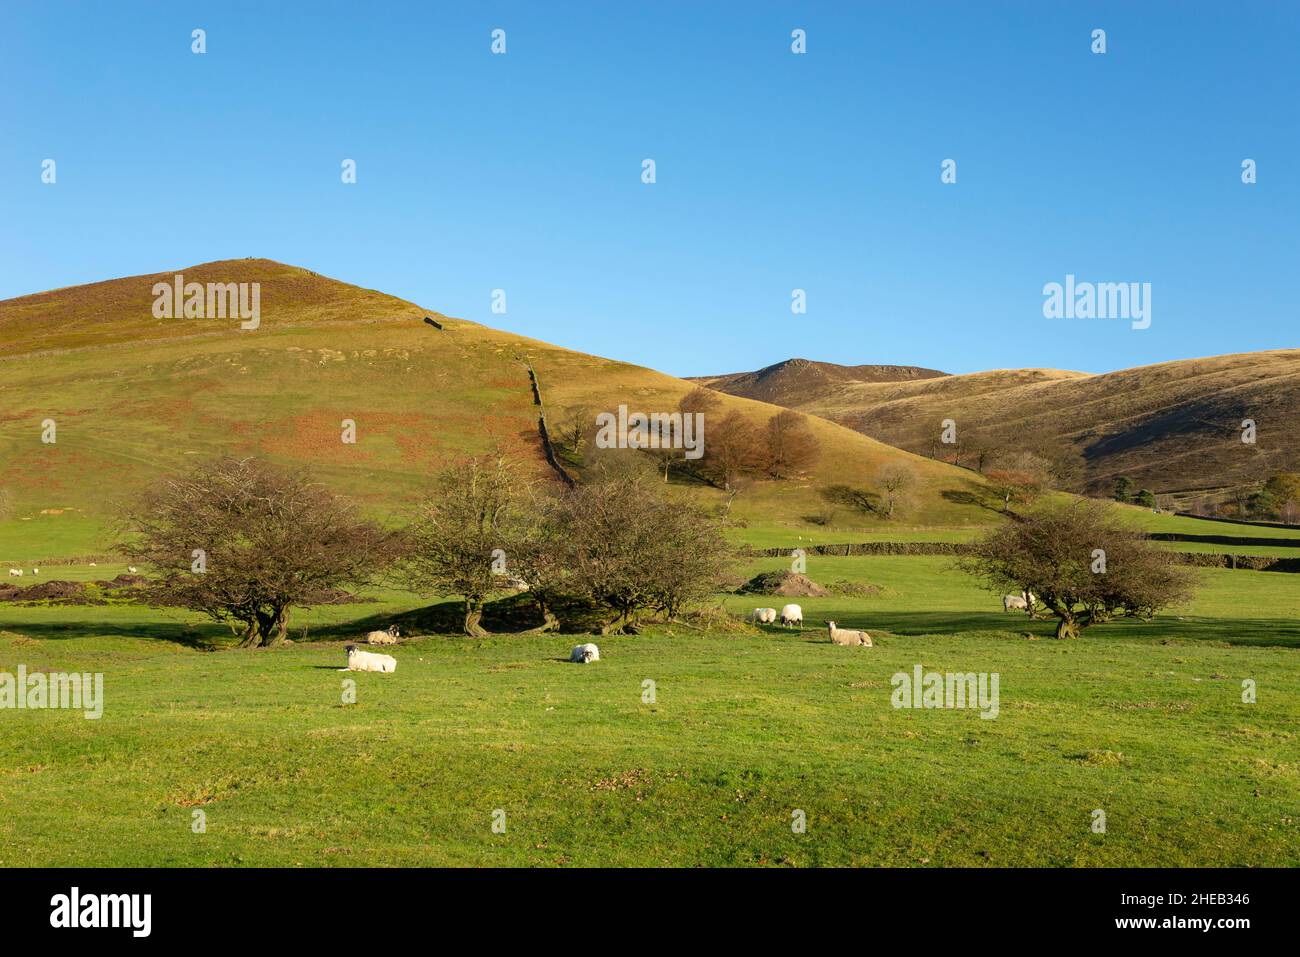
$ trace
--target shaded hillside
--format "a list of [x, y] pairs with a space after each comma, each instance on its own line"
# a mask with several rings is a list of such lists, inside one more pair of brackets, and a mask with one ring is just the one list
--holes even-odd
[[[405, 301], [271, 261], [249, 258], [184, 268], [186, 281], [261, 283], [261, 325], [255, 330], [240, 330], [237, 319], [155, 319], [152, 285], [171, 280], [172, 272], [109, 281], [0, 302], [0, 483], [18, 520], [38, 513], [107, 516], [111, 504], [159, 474], [218, 452], [264, 455], [282, 463], [309, 465], [327, 482], [383, 511], [398, 511], [414, 503], [434, 471], [457, 458], [501, 447], [526, 461], [539, 480], [553, 476], [545, 461], [526, 361], [533, 362], [551, 415], [576, 407], [611, 411], [621, 403], [650, 411], [671, 409], [693, 384], [640, 367], [571, 351], [435, 313]], [[822, 501], [818, 489], [836, 481], [866, 484], [881, 463], [910, 459], [920, 475], [916, 521], [949, 524], [987, 523], [989, 514], [956, 494], [969, 487], [970, 475], [940, 463], [918, 459], [829, 422], [811, 421], [825, 452], [812, 473], [802, 480], [756, 483], [734, 505], [733, 516], [797, 524]], [[738, 409], [759, 423], [777, 412], [774, 406], [722, 395], [723, 411]], [[344, 419], [356, 422], [356, 444], [341, 441]], [[43, 421], [56, 423], [57, 442], [41, 442]], [[697, 495], [721, 499], [720, 493], [700, 485]]]
[[[1300, 411], [1300, 350], [1281, 350], [1170, 362], [1098, 375], [1047, 369], [1002, 370], [905, 382], [845, 382], [782, 404], [837, 421], [887, 443], [950, 461], [960, 453], [962, 465], [974, 464], [982, 452], [1031, 447], [1078, 461], [1081, 486], [1093, 491], [1109, 491], [1117, 475], [1129, 475], [1139, 486], [1166, 493], [1212, 490], [1261, 480], [1276, 471], [1300, 469], [1300, 455], [1292, 425]], [[943, 419], [957, 421], [960, 447], [945, 446], [938, 441]], [[1249, 417], [1258, 424], [1257, 442], [1251, 446], [1241, 442], [1241, 422]]]

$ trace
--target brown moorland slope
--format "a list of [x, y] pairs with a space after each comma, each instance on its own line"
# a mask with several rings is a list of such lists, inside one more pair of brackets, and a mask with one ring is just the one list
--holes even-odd
[[[647, 411], [669, 410], [694, 384], [634, 365], [588, 355], [426, 310], [412, 303], [268, 260], [247, 258], [178, 269], [188, 282], [260, 282], [261, 322], [256, 330], [241, 330], [236, 319], [157, 319], [152, 315], [153, 285], [171, 280], [174, 272], [126, 278], [0, 301], [0, 485], [21, 510], [66, 509], [105, 515], [110, 504], [160, 474], [214, 453], [262, 454], [285, 465], [308, 465], [328, 483], [384, 511], [400, 510], [417, 499], [434, 470], [458, 458], [503, 447], [525, 461], [539, 479], [551, 475], [543, 456], [526, 362], [534, 364], [551, 414], [571, 409], [614, 410], [620, 404]], [[833, 483], [869, 484], [873, 473], [887, 462], [909, 461], [918, 474], [916, 524], [984, 524], [997, 518], [970, 500], [971, 474], [948, 465], [908, 454], [826, 420], [809, 418], [824, 451], [815, 467], [801, 479], [756, 482], [737, 500], [732, 515], [759, 522], [797, 522], [824, 504], [819, 490]], [[777, 406], [720, 394], [722, 414], [734, 409], [759, 424], [778, 412]], [[40, 441], [46, 419], [57, 424], [57, 442]], [[356, 422], [356, 444], [341, 441], [345, 420]], [[693, 495], [721, 497], [717, 491], [695, 484]], [[441, 323], [441, 331], [423, 321], [426, 315]]]
[[[896, 382], [846, 382], [786, 397], [790, 407], [834, 420], [885, 442], [922, 454], [974, 463], [979, 450], [1040, 449], [1079, 461], [1082, 486], [1092, 491], [1108, 491], [1120, 474], [1160, 493], [1192, 493], [1261, 481], [1273, 472], [1300, 470], [1300, 452], [1293, 425], [1300, 413], [1300, 350], [1278, 350], [1168, 362], [1098, 375], [1050, 369], [1001, 370]], [[960, 446], [944, 446], [939, 439], [943, 419], [956, 421]], [[1256, 442], [1242, 443], [1242, 422], [1249, 418], [1257, 423]]]

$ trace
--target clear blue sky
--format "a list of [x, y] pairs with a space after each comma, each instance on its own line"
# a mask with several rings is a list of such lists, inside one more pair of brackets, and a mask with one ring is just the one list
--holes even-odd
[[[227, 258], [266, 256], [414, 300], [427, 307], [586, 351], [686, 375], [756, 368], [788, 357], [921, 365], [957, 372], [1019, 365], [1105, 371], [1168, 359], [1297, 345], [1300, 260], [1300, 3], [899, 3], [169, 3], [6, 0], [0, 7], [0, 297]], [[1153, 326], [1140, 332], [1121, 321], [1044, 319], [1041, 287], [1070, 273], [1082, 280], [1152, 282]], [[1242, 159], [1258, 161], [1258, 185], [1240, 183]], [[490, 313], [491, 289], [506, 289], [508, 314]], [[339, 182], [344, 157], [358, 161], [358, 184]], [[790, 31], [807, 29], [808, 53], [790, 53]], [[790, 293], [807, 289], [808, 314], [791, 315]], [[507, 30], [507, 55], [491, 55], [489, 33]], [[958, 161], [958, 184], [940, 184], [943, 159]], [[207, 54], [189, 52], [194, 27], [207, 29]], [[57, 185], [39, 182], [44, 158], [57, 160]], [[641, 160], [656, 159], [658, 183], [641, 184]], [[1108, 53], [1091, 53], [1091, 29], [1106, 29]]]

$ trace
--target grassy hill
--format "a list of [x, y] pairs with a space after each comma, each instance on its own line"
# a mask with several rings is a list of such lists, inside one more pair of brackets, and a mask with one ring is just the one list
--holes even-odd
[[[1015, 369], [887, 382], [826, 380], [772, 395], [771, 401], [837, 421], [882, 441], [923, 454], [935, 453], [952, 460], [953, 448], [936, 445], [942, 419], [954, 419], [968, 456], [977, 448], [1014, 448], [1028, 443], [1056, 448], [1079, 457], [1084, 488], [1108, 491], [1119, 474], [1129, 475], [1139, 486], [1189, 499], [1206, 491], [1261, 480], [1274, 472], [1300, 468], [1300, 453], [1291, 424], [1300, 413], [1300, 350], [1280, 350], [1170, 362], [1098, 375], [1049, 369]], [[747, 381], [734, 375], [705, 380], [717, 388], [744, 393]], [[1259, 425], [1256, 444], [1241, 442], [1241, 422], [1250, 417]]]
[[[525, 362], [533, 362], [551, 415], [576, 406], [613, 411], [620, 403], [647, 411], [670, 409], [693, 384], [640, 367], [567, 350], [433, 312], [406, 301], [265, 259], [223, 261], [0, 301], [0, 484], [8, 500], [10, 534], [0, 514], [0, 542], [17, 541], [33, 556], [90, 552], [104, 545], [103, 525], [116, 502], [159, 474], [216, 453], [262, 455], [287, 465], [309, 465], [325, 482], [383, 512], [399, 511], [416, 500], [431, 473], [457, 458], [503, 447], [540, 477], [548, 476]], [[824, 454], [806, 480], [758, 483], [738, 499], [731, 513], [760, 531], [793, 539], [823, 502], [818, 489], [833, 483], [868, 484], [872, 473], [888, 460], [909, 459], [919, 475], [915, 524], [965, 526], [991, 522], [994, 516], [961, 496], [973, 480], [967, 472], [901, 452], [831, 422], [813, 420]], [[152, 313], [154, 283], [170, 281], [177, 270], [190, 282], [260, 282], [261, 327], [242, 331], [235, 319], [156, 319]], [[723, 411], [734, 407], [760, 423], [777, 411], [772, 405], [723, 395]], [[341, 442], [343, 420], [356, 421], [357, 443]], [[42, 443], [42, 423], [51, 418], [57, 427], [56, 443]], [[695, 495], [720, 498], [716, 491], [697, 485]], [[427, 315], [442, 323], [441, 331], [423, 321]]]

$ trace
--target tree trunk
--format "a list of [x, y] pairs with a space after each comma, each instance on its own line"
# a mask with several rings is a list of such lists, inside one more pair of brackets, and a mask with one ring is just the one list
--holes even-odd
[[561, 622], [548, 605], [541, 601], [534, 599], [543, 617], [543, 623], [540, 625], [519, 633], [521, 634], [540, 634], [559, 630]]
[[1058, 639], [1078, 638], [1080, 633], [1077, 622], [1072, 619], [1062, 618], [1058, 621], [1055, 636]]
[[635, 627], [631, 619], [632, 613], [632, 609], [625, 609], [620, 611], [614, 619], [601, 626], [599, 633], [603, 636], [608, 635], [617, 631], [635, 633]]
[[245, 622], [245, 628], [238, 641], [238, 646], [243, 648], [260, 646], [261, 640], [256, 620], [255, 619]]
[[474, 637], [482, 637], [490, 634], [480, 624], [483, 612], [483, 604], [481, 599], [466, 598], [465, 605], [464, 634]]
[[287, 608], [274, 608], [269, 612], [255, 611], [251, 620], [247, 622], [247, 626], [239, 642], [239, 647], [271, 647], [281, 644], [285, 641], [287, 632]]

